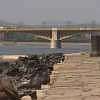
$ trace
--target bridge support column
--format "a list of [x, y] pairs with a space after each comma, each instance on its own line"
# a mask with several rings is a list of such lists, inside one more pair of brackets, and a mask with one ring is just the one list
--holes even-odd
[[95, 56], [100, 56], [100, 33], [92, 33], [91, 36], [91, 54], [89, 55], [94, 56], [97, 57]]
[[61, 48], [61, 42], [60, 37], [60, 33], [57, 32], [57, 28], [52, 28], [52, 33], [51, 44], [51, 48]]

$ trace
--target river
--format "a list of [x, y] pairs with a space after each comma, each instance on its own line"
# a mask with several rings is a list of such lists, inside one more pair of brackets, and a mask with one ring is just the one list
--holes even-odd
[[5, 43], [7, 44], [3, 43], [0, 43], [0, 55], [18, 55], [16, 54], [20, 55], [35, 54], [50, 53], [58, 52], [69, 53], [74, 53], [85, 52], [89, 52], [90, 50], [90, 44], [88, 43], [64, 43], [62, 44], [62, 48], [60, 49], [51, 49], [50, 47], [50, 43], [21, 43], [17, 42], [19, 43]]

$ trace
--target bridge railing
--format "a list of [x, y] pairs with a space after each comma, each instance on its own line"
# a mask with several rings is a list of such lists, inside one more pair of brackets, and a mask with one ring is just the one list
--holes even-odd
[[87, 25], [83, 24], [79, 25], [66, 25], [56, 24], [58, 25], [55, 24], [53, 25], [31, 25], [17, 26], [10, 25], [4, 26], [0, 26], [0, 29], [29, 29], [42, 28], [100, 28], [100, 25]]
[[26, 25], [21, 27], [24, 27], [35, 28], [39, 27], [37, 28], [55, 28], [53, 27], [58, 28], [69, 27], [67, 28], [72, 27], [78, 28], [83, 27], [90, 27], [88, 28], [96, 27], [100, 27], [100, 25], [89, 25], [85, 24], [77, 25], [66, 25], [58, 24], [55, 24], [51, 25], [32, 25], [28, 26]]

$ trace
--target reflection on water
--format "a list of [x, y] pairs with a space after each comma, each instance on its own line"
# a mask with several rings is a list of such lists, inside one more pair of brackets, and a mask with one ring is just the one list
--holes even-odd
[[5, 54], [22, 54], [20, 55], [25, 54], [34, 54], [49, 53], [56, 52], [71, 53], [86, 52], [89, 52], [90, 48], [90, 44], [88, 43], [64, 43], [62, 44], [62, 48], [60, 49], [51, 49], [50, 47], [50, 43], [19, 43], [15, 44], [4, 44], [6, 45], [0, 44], [0, 55]]

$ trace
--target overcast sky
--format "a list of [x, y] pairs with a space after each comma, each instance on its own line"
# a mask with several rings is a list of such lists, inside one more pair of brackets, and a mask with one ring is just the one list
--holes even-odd
[[0, 20], [5, 20], [11, 22], [20, 22], [20, 21], [25, 23], [26, 24], [39, 24], [43, 21], [65, 21], [70, 20], [74, 22], [90, 22], [92, 20], [97, 20], [95, 21], [100, 22], [100, 0], [0, 0]]

